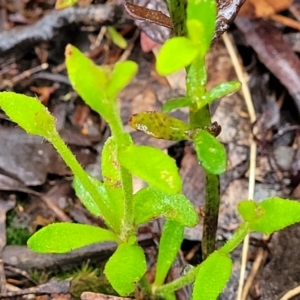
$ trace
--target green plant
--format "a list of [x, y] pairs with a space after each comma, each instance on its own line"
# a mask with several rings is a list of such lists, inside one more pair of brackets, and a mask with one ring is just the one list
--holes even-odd
[[[37, 134], [42, 136], [54, 145], [74, 174], [74, 185], [77, 195], [88, 210], [96, 216], [102, 217], [107, 225], [108, 229], [80, 224], [62, 223], [52, 224], [43, 228], [29, 239], [28, 244], [31, 249], [40, 252], [66, 252], [95, 242], [112, 241], [117, 243], [118, 247], [105, 266], [104, 272], [110, 283], [119, 294], [126, 295], [132, 293], [138, 283], [147, 294], [165, 299], [175, 299], [175, 290], [194, 281], [193, 299], [216, 299], [224, 287], [230, 276], [232, 263], [228, 255], [244, 238], [250, 231], [257, 231], [268, 234], [300, 221], [300, 204], [294, 201], [277, 198], [266, 199], [259, 203], [249, 200], [240, 202], [238, 209], [244, 220], [230, 241], [215, 251], [215, 235], [219, 205], [219, 175], [226, 170], [226, 152], [216, 138], [220, 130], [219, 124], [211, 124], [208, 104], [220, 97], [238, 89], [240, 84], [236, 82], [223, 83], [206, 92], [206, 70], [204, 60], [214, 33], [216, 10], [215, 0], [188, 0], [186, 13], [182, 2], [169, 0], [168, 4], [173, 21], [175, 33], [187, 33], [183, 36], [172, 38], [165, 43], [157, 59], [157, 70], [162, 74], [169, 74], [183, 67], [187, 68], [187, 96], [170, 100], [164, 107], [165, 112], [145, 112], [132, 116], [130, 122], [133, 127], [154, 137], [175, 140], [190, 140], [194, 143], [198, 159], [206, 173], [206, 198], [203, 243], [205, 261], [171, 283], [164, 284], [165, 279], [179, 249], [183, 236], [184, 226], [195, 226], [199, 219], [188, 199], [181, 193], [182, 183], [174, 160], [159, 150], [151, 147], [134, 145], [129, 134], [124, 132], [118, 111], [117, 95], [137, 73], [137, 66], [134, 62], [128, 61], [116, 64], [113, 70], [95, 65], [76, 48], [68, 45], [66, 49], [66, 64], [70, 80], [74, 88], [89, 106], [103, 117], [110, 126], [113, 135], [106, 141], [102, 154], [102, 167], [103, 183], [91, 177], [83, 170], [56, 131], [54, 119], [43, 105], [34, 98], [9, 92], [0, 93], [0, 105], [9, 117], [31, 134]], [[145, 256], [142, 249], [137, 243], [136, 234], [138, 226], [158, 217], [166, 218], [160, 242], [155, 281], [151, 284], [145, 280], [146, 265]], [[190, 112], [190, 120], [188, 124], [169, 116], [166, 112], [188, 105]], [[133, 195], [132, 188], [132, 175], [138, 176], [149, 185]], [[85, 73], [84, 80], [81, 72]]]

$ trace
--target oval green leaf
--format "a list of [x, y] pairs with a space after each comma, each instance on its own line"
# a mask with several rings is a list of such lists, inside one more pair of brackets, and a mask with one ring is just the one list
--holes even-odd
[[165, 222], [161, 238], [159, 244], [159, 249], [156, 268], [156, 272], [154, 284], [155, 286], [159, 286], [163, 284], [170, 269], [170, 268], [174, 262], [180, 248], [183, 238], [184, 231], [184, 227], [178, 223], [170, 220]]
[[159, 217], [164, 217], [170, 220], [176, 221], [178, 223], [183, 226], [190, 227], [194, 226], [199, 222], [199, 218], [192, 204], [184, 195], [180, 194], [169, 194], [152, 187], [147, 187], [142, 189], [135, 194], [133, 198], [134, 206], [134, 216], [136, 225], [140, 225], [149, 222], [149, 221]]
[[202, 23], [195, 19], [190, 19], [192, 20], [187, 20], [186, 24], [189, 37], [194, 44], [199, 44], [200, 47], [202, 47], [201, 45], [204, 34], [205, 29], [206, 30]]
[[0, 106], [2, 109], [11, 120], [15, 122], [27, 132], [27, 133], [32, 134], [40, 135], [48, 140], [58, 135], [55, 126], [55, 120], [46, 107], [36, 98], [12, 92], [0, 92]]
[[181, 108], [190, 106], [192, 104], [192, 100], [191, 98], [183, 97], [177, 97], [179, 98], [170, 99], [165, 103], [163, 105], [163, 112], [167, 113], [173, 110]]
[[138, 66], [135, 62], [131, 61], [123, 61], [125, 62], [120, 62], [116, 63], [112, 72], [109, 84], [107, 88], [107, 95], [110, 96], [116, 96], [133, 78], [136, 74], [138, 70]]
[[166, 41], [162, 47], [157, 57], [156, 67], [157, 71], [160, 75], [167, 75], [172, 73], [191, 64], [191, 62], [195, 59], [199, 52], [199, 46], [195, 45], [192, 41], [184, 37], [175, 37]]
[[102, 115], [104, 119], [108, 122], [113, 118], [114, 121], [115, 117], [111, 115], [114, 114], [116, 104], [114, 100], [107, 98], [106, 91], [108, 85], [110, 73], [106, 68], [97, 66], [74, 46], [68, 45], [65, 51], [67, 69], [69, 78], [73, 87], [89, 107], [90, 107], [95, 111]]
[[250, 223], [255, 221], [255, 219], [259, 218], [261, 214], [265, 214], [261, 211], [259, 213], [259, 208], [257, 211], [257, 206], [255, 202], [251, 200], [247, 200], [239, 202], [238, 206], [238, 210], [241, 215], [245, 221], [250, 222]]
[[189, 139], [188, 132], [189, 134], [189, 126], [181, 120], [172, 117], [164, 113], [160, 112], [156, 112], [148, 111], [149, 112], [144, 112], [132, 115], [128, 123], [135, 129], [143, 132], [155, 138], [169, 140], [177, 140], [175, 141], [185, 140]]
[[226, 171], [227, 158], [225, 149], [223, 145], [212, 135], [205, 130], [199, 130], [195, 135], [193, 139], [198, 159], [205, 170], [211, 173], [216, 175], [221, 174]]
[[114, 289], [122, 296], [128, 295], [134, 291], [136, 285], [145, 273], [147, 268], [145, 256], [141, 247], [135, 244], [132, 245], [128, 244], [120, 244], [115, 253], [111, 256], [107, 263], [105, 267], [104, 273]]
[[[90, 194], [85, 188], [80, 181], [77, 176], [74, 176], [73, 185], [76, 195], [83, 204], [87, 209], [89, 212], [96, 216], [103, 216], [103, 215], [100, 208], [91, 196]], [[100, 181], [93, 177], [89, 176], [89, 178], [93, 185], [95, 185], [97, 189], [101, 195], [101, 198], [105, 200], [103, 201], [107, 203], [109, 202], [107, 195], [107, 194], [103, 185]]]
[[230, 277], [232, 268], [232, 262], [230, 258], [223, 254], [215, 250], [200, 266], [200, 268], [195, 280], [192, 299], [195, 300], [200, 300], [217, 299], [220, 294], [224, 288]]
[[127, 46], [127, 42], [122, 35], [118, 32], [117, 32], [115, 28], [111, 26], [108, 26], [107, 29], [109, 35], [113, 43], [122, 49], [125, 49]]
[[144, 146], [138, 146], [132, 145], [125, 150], [120, 152], [119, 156], [119, 160], [121, 164], [133, 174], [142, 179], [150, 185], [170, 194], [176, 194], [181, 192], [182, 186], [182, 182], [178, 172], [178, 169], [176, 165], [175, 160], [170, 157], [166, 154], [160, 150], [152, 147]]
[[93, 177], [86, 173], [86, 177], [87, 176], [90, 183], [97, 192], [97, 202], [91, 195], [90, 190], [87, 186], [82, 184], [82, 183], [76, 175], [74, 177], [73, 186], [75, 190], [77, 196], [80, 200], [90, 212], [96, 216], [101, 216], [104, 220], [106, 224], [116, 232], [119, 232], [120, 226], [120, 220], [117, 219], [114, 209], [114, 202], [111, 197], [103, 183], [98, 180], [98, 179]]
[[[266, 199], [259, 203], [255, 203], [255, 207], [253, 210], [253, 204], [249, 213], [251, 217], [249, 222], [250, 224], [251, 230], [261, 232], [265, 234], [270, 234], [276, 231], [280, 230], [297, 222], [300, 222], [300, 203], [296, 201], [276, 197]], [[245, 206], [249, 209], [249, 201], [243, 201], [239, 203], [238, 209], [241, 214], [248, 220], [249, 220], [249, 215], [248, 217], [247, 213], [245, 217]], [[255, 217], [252, 216], [255, 214]]]
[[[214, 0], [198, 1], [200, 0], [189, 0], [187, 4], [187, 27], [189, 35], [194, 40], [198, 41], [200, 47], [199, 51], [203, 57], [208, 50], [214, 34], [217, 8], [216, 7], [216, 1]], [[194, 22], [190, 23], [188, 22], [194, 20], [198, 21], [202, 25], [193, 26]], [[196, 32], [197, 29], [199, 33]]]
[[212, 89], [204, 95], [203, 99], [200, 100], [200, 105], [198, 105], [198, 107], [199, 109], [208, 104], [219, 98], [220, 98], [230, 93], [232, 93], [236, 91], [241, 88], [241, 83], [236, 81], [231, 81], [233, 82], [225, 82], [220, 84]]
[[84, 224], [64, 223], [55, 223], [44, 227], [38, 231], [29, 239], [27, 243], [30, 249], [36, 252], [43, 253], [63, 253], [67, 252], [89, 245], [96, 243], [107, 241], [113, 241], [117, 242], [119, 241], [116, 235], [112, 232], [108, 230], [98, 227], [88, 225]]

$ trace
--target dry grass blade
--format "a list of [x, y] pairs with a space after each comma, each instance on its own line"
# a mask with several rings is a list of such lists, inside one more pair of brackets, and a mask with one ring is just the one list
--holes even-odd
[[[256, 116], [251, 96], [248, 85], [246, 81], [241, 63], [239, 61], [237, 53], [229, 36], [225, 33], [223, 36], [223, 40], [230, 56], [236, 73], [239, 81], [242, 83], [242, 91], [249, 114], [250, 120], [252, 123], [256, 121]], [[257, 150], [257, 146], [253, 139], [250, 145], [250, 157], [249, 172], [249, 176], [248, 199], [254, 199], [255, 179], [256, 157]], [[239, 300], [243, 299], [242, 296], [245, 274], [249, 244], [249, 236], [248, 234], [244, 240], [242, 254], [242, 259], [239, 284], [237, 299]]]

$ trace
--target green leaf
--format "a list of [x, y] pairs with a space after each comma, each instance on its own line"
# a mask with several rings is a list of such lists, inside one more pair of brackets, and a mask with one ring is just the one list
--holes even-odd
[[296, 201], [275, 197], [266, 199], [259, 203], [256, 203], [248, 201], [244, 201], [240, 202], [238, 206], [238, 210], [244, 219], [250, 223], [251, 230], [261, 232], [266, 234], [270, 234], [276, 231], [280, 230], [297, 222], [300, 222], [300, 203]]
[[97, 66], [74, 46], [68, 45], [65, 52], [67, 69], [69, 78], [73, 87], [83, 99], [87, 105], [91, 107], [95, 111], [102, 115], [107, 122], [110, 122], [112, 115], [115, 110], [116, 105], [115, 101], [107, 97], [106, 91], [109, 81], [110, 72], [106, 68]]
[[[204, 56], [208, 50], [210, 46], [211, 41], [213, 37], [215, 28], [216, 12], [217, 12], [216, 5], [216, 0], [189, 0], [187, 4], [187, 25], [188, 31], [190, 38], [199, 43], [201, 56]], [[200, 25], [195, 26], [194, 20], [197, 20]], [[198, 29], [199, 33], [196, 32]]]
[[47, 139], [51, 139], [58, 134], [55, 127], [55, 120], [46, 107], [40, 103], [40, 101], [36, 98], [12, 92], [0, 92], [0, 106], [2, 109], [11, 120], [15, 122], [27, 132], [26, 133], [39, 135]]
[[195, 19], [190, 19], [192, 20], [187, 20], [186, 24], [189, 38], [195, 44], [201, 44], [202, 40], [203, 37], [205, 33], [203, 32], [206, 30], [202, 23]]
[[155, 138], [163, 139], [168, 140], [177, 140], [177, 141], [189, 139], [189, 125], [178, 119], [161, 112], [157, 112], [147, 111], [149, 112], [144, 112], [132, 115], [128, 123], [135, 129], [143, 132]]
[[175, 161], [175, 160], [170, 157], [166, 154], [160, 150], [152, 147], [146, 146], [138, 146], [132, 145], [125, 150], [120, 152], [119, 156], [119, 160], [121, 164], [133, 174], [147, 182], [148, 184], [153, 186], [163, 191], [171, 194], [175, 194], [180, 193], [182, 188], [182, 184]]
[[117, 242], [119, 241], [116, 235], [112, 232], [108, 230], [98, 227], [83, 224], [65, 223], [54, 223], [43, 228], [34, 234], [27, 242], [30, 249], [37, 252], [42, 253], [63, 253], [92, 244], [107, 241], [113, 241]]
[[[77, 176], [74, 176], [73, 185], [76, 195], [87, 209], [91, 213], [96, 216], [102, 216], [102, 214], [101, 210], [97, 204], [91, 196], [89, 192], [86, 191], [86, 190]], [[101, 197], [106, 203], [110, 203], [109, 202], [105, 189], [105, 188], [101, 182], [95, 178], [92, 177], [88, 175], [91, 181], [97, 188], [97, 189], [101, 195]]]
[[111, 195], [106, 188], [105, 185], [96, 178], [93, 177], [86, 173], [92, 185], [96, 188], [98, 199], [98, 205], [95, 200], [91, 195], [90, 190], [87, 190], [76, 175], [74, 176], [73, 185], [75, 192], [77, 196], [84, 205], [93, 215], [97, 216], [101, 216], [104, 220], [106, 224], [116, 232], [119, 232], [120, 228], [120, 223], [121, 221], [117, 218], [115, 204], [115, 199], [111, 197]]
[[203, 99], [201, 99], [201, 105], [198, 105], [198, 110], [207, 104], [208, 104], [219, 98], [220, 98], [228, 94], [236, 91], [241, 87], [241, 83], [236, 81], [231, 81], [233, 82], [226, 82], [222, 83], [215, 87], [204, 95]]
[[180, 194], [175, 195], [166, 193], [152, 187], [147, 187], [142, 189], [135, 194], [133, 198], [134, 206], [135, 224], [138, 225], [146, 223], [155, 218], [162, 217], [175, 221], [183, 226], [192, 227], [196, 225], [199, 219], [197, 214], [192, 204], [184, 195]]
[[104, 273], [114, 289], [122, 296], [128, 295], [134, 291], [136, 284], [141, 278], [145, 274], [147, 266], [145, 256], [141, 247], [135, 244], [132, 245], [128, 244], [120, 244], [115, 253], [111, 256], [107, 263], [105, 267]]
[[111, 38], [113, 43], [119, 47], [119, 48], [124, 49], [127, 47], [127, 42], [121, 34], [117, 32], [115, 28], [111, 26], [109, 26], [108, 25], [107, 30]]
[[183, 238], [184, 231], [184, 227], [178, 223], [173, 221], [169, 220], [165, 222], [161, 238], [159, 244], [159, 249], [157, 262], [156, 269], [156, 274], [154, 284], [156, 286], [161, 286], [164, 282], [168, 273], [170, 268], [175, 260], [181, 245]]
[[74, 5], [79, 1], [77, 0], [56, 0], [55, 9], [60, 10], [58, 9], [63, 9]]
[[231, 274], [232, 265], [232, 261], [225, 255], [216, 251], [215, 251], [200, 265], [200, 269], [198, 273], [194, 284], [193, 295], [192, 299], [196, 300], [200, 300], [217, 299], [218, 295], [221, 293], [229, 279]]
[[110, 205], [109, 206], [114, 213], [114, 216], [118, 230], [118, 233], [121, 229], [121, 224], [123, 220], [124, 216], [124, 204], [123, 195], [120, 166], [119, 162], [117, 158], [117, 146], [114, 137], [109, 137], [104, 145], [102, 153], [102, 165], [101, 163], [102, 170], [102, 174], [105, 187], [110, 200]]
[[163, 112], [167, 113], [173, 110], [189, 106], [192, 104], [192, 99], [185, 97], [178, 97], [180, 98], [176, 98], [168, 100], [163, 106]]
[[223, 145], [212, 135], [205, 130], [199, 130], [195, 135], [193, 139], [198, 159], [201, 163], [204, 169], [213, 174], [217, 175], [223, 173], [226, 169], [227, 158], [225, 149]]
[[188, 39], [184, 37], [175, 37], [166, 41], [162, 47], [157, 57], [156, 67], [157, 71], [160, 75], [167, 75], [172, 73], [191, 64], [191, 62], [195, 59], [199, 52], [199, 47], [192, 42]]
[[257, 207], [256, 203], [254, 201], [250, 200], [247, 200], [239, 202], [238, 206], [238, 210], [241, 215], [245, 221], [250, 222], [250, 223], [255, 221], [255, 219], [260, 217], [259, 208], [256, 212]]
[[116, 96], [133, 78], [136, 74], [138, 70], [138, 66], [135, 62], [131, 61], [125, 61], [123, 62], [118, 62], [114, 67], [107, 90], [107, 95], [110, 96]]

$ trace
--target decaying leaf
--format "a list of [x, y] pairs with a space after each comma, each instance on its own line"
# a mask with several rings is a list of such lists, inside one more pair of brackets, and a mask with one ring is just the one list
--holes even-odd
[[261, 1], [253, 0], [247, 0], [240, 10], [239, 15], [246, 16], [251, 18], [255, 18], [266, 17], [282, 11], [286, 9], [290, 6], [293, 1], [291, 0], [259, 0]]

